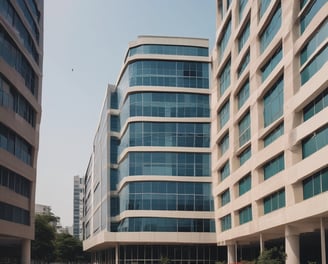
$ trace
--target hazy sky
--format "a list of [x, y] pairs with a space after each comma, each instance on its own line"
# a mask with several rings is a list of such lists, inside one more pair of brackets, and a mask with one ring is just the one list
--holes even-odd
[[61, 218], [62, 226], [71, 226], [73, 221], [73, 175], [83, 176], [87, 167], [103, 101], [108, 83], [116, 83], [129, 42], [134, 40], [141, 35], [179, 36], [209, 38], [212, 48], [215, 35], [215, 0], [45, 0], [43, 82], [42, 114], [36, 195], [36, 202], [51, 206], [54, 213]]

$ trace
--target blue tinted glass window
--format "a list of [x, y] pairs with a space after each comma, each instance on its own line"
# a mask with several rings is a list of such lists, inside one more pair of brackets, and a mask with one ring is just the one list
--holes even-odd
[[281, 7], [280, 4], [271, 18], [268, 24], [260, 36], [260, 45], [261, 53], [263, 53], [266, 48], [271, 42], [274, 38], [276, 34], [279, 30], [281, 26]]
[[230, 202], [230, 193], [228, 188], [227, 190], [222, 193], [221, 196], [221, 206], [223, 206]]
[[241, 225], [248, 222], [252, 221], [252, 207], [253, 206], [249, 205], [243, 208], [244, 209], [239, 210], [239, 224]]
[[259, 1], [260, 9], [260, 16], [261, 18], [267, 9], [271, 1], [272, 0], [261, 0]]
[[237, 98], [238, 96], [238, 109], [240, 109], [242, 107], [249, 97], [250, 92], [249, 87], [249, 81], [247, 80], [238, 93]]
[[231, 78], [230, 75], [231, 74], [230, 71], [231, 63], [230, 58], [227, 63], [225, 65], [219, 77], [220, 83], [220, 95], [222, 96], [227, 89], [230, 85]]
[[302, 14], [300, 23], [301, 33], [303, 33], [312, 20], [313, 18], [327, 1], [328, 0], [313, 0], [305, 12]]
[[241, 21], [243, 16], [244, 10], [248, 2], [248, 0], [239, 0], [239, 21]]
[[223, 217], [220, 219], [221, 225], [221, 231], [225, 231], [226, 230], [231, 229], [231, 215], [230, 214]]
[[283, 77], [278, 80], [268, 92], [264, 95], [264, 100], [263, 98], [264, 104], [264, 127], [266, 127], [282, 116], [283, 112], [284, 102], [284, 98]]
[[285, 190], [283, 189], [280, 190], [268, 196], [263, 199], [264, 210], [264, 214], [266, 214], [281, 208], [285, 207]]
[[238, 183], [239, 196], [240, 196], [247, 192], [251, 189], [251, 175], [249, 174], [247, 175], [241, 179]]
[[222, 181], [230, 175], [230, 168], [229, 159], [223, 166], [220, 170], [220, 174], [221, 180]]
[[237, 70], [237, 74], [239, 78], [240, 76], [244, 71], [248, 65], [249, 63], [250, 58], [250, 54], [248, 50], [247, 52], [241, 61], [239, 66]]
[[224, 125], [228, 122], [230, 115], [230, 103], [228, 100], [224, 105], [219, 112], [220, 128], [222, 129]]
[[328, 190], [328, 168], [324, 168], [324, 169], [320, 171], [309, 177], [303, 181], [303, 198], [304, 200], [312, 197]]
[[30, 212], [26, 210], [19, 207], [14, 206], [3, 202], [0, 202], [0, 219], [7, 221], [25, 225], [30, 225]]
[[222, 139], [219, 144], [219, 146], [221, 154], [222, 155], [228, 150], [229, 146], [229, 133], [227, 133]]
[[[238, 38], [238, 48], [239, 52], [241, 51], [248, 39], [250, 34], [250, 21], [248, 21], [241, 34]], [[245, 2], [247, 2], [246, 0]]]
[[328, 106], [328, 89], [327, 87], [325, 91], [324, 91], [306, 106], [303, 110], [303, 117], [304, 121], [308, 120], [309, 119], [313, 116], [315, 115]]
[[251, 131], [250, 126], [250, 113], [248, 112], [242, 119], [239, 123], [239, 145], [240, 147], [246, 143], [246, 142], [250, 140]]
[[268, 61], [261, 69], [262, 77], [262, 81], [263, 83], [266, 79], [271, 73], [280, 61], [281, 61], [282, 57], [282, 49], [280, 46], [273, 55]]
[[270, 144], [282, 135], [283, 135], [284, 131], [284, 123], [282, 123], [279, 125], [271, 132], [264, 138], [264, 147], [268, 146]]
[[251, 154], [251, 147], [249, 147], [243, 151], [239, 156], [240, 166], [242, 166], [249, 158], [250, 160]]
[[302, 141], [302, 152], [303, 160], [317, 151], [324, 147], [328, 144], [328, 126], [324, 126], [303, 140]]
[[264, 180], [266, 180], [283, 170], [284, 170], [285, 166], [284, 159], [284, 154], [282, 154], [268, 162], [263, 166], [264, 176]]
[[222, 59], [224, 52], [227, 46], [228, 42], [230, 38], [231, 32], [231, 19], [229, 19], [229, 20], [223, 30], [222, 29], [223, 35], [220, 41], [219, 42], [219, 58]]

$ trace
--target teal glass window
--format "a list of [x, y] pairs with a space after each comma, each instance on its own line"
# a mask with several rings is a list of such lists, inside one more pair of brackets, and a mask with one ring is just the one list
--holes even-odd
[[135, 47], [134, 47], [129, 50], [129, 55], [127, 56], [133, 56], [137, 54], [161, 54], [172, 55], [193, 56], [208, 56], [208, 48], [202, 47], [184, 46], [170, 45], [148, 44], [144, 44], [146, 45], [142, 45]]
[[309, 0], [300, 0], [300, 9], [301, 9], [306, 5]]
[[222, 232], [226, 230], [231, 229], [231, 214], [229, 214], [225, 216], [220, 219], [221, 225], [221, 230]]
[[219, 112], [219, 116], [220, 126], [221, 130], [225, 124], [226, 124], [229, 119], [230, 115], [230, 104], [229, 99], [223, 106]]
[[264, 210], [264, 214], [267, 214], [278, 209], [285, 207], [285, 190], [283, 189], [280, 190], [268, 196], [263, 199]]
[[270, 44], [279, 30], [281, 26], [281, 6], [280, 3], [275, 12], [271, 18], [268, 24], [260, 36], [260, 47], [261, 53], [263, 53], [268, 45]]
[[303, 200], [308, 199], [321, 193], [324, 192], [328, 191], [328, 168], [324, 168], [324, 169], [318, 172], [304, 180], [303, 181]]
[[[250, 34], [250, 21], [248, 21], [243, 30], [242, 31], [242, 32], [238, 38], [238, 48], [239, 52], [241, 51], [248, 39]], [[245, 2], [247, 2], [246, 0]]]
[[325, 20], [324, 22], [311, 38], [307, 43], [302, 50], [300, 54], [300, 62], [302, 66], [311, 56], [317, 49], [328, 37], [328, 20]]
[[221, 155], [223, 155], [229, 148], [229, 133], [227, 133], [221, 140], [219, 143], [219, 146]]
[[301, 72], [301, 85], [305, 84], [310, 78], [320, 70], [323, 65], [327, 62], [328, 58], [328, 45], [326, 45], [323, 49], [319, 51], [309, 63]]
[[262, 82], [264, 82], [266, 79], [271, 73], [281, 60], [282, 58], [282, 48], [281, 45], [269, 59], [267, 62], [261, 69]]
[[229, 19], [229, 20], [225, 26], [223, 30], [223, 34], [221, 40], [220, 40], [218, 45], [219, 47], [219, 58], [222, 59], [224, 52], [227, 46], [228, 42], [230, 38], [231, 32], [231, 19]]
[[239, 11], [238, 9], [239, 13], [239, 21], [241, 21], [243, 17], [244, 10], [248, 2], [248, 0], [239, 0]]
[[250, 205], [247, 206], [239, 210], [239, 224], [241, 225], [246, 223], [252, 221], [252, 206]]
[[244, 71], [248, 65], [250, 60], [250, 55], [249, 50], [248, 50], [242, 59], [240, 63], [240, 64], [237, 69], [237, 74], [239, 78], [240, 76]]
[[7, 221], [25, 225], [29, 226], [30, 224], [30, 212], [26, 210], [19, 207], [14, 206], [3, 202], [0, 202], [0, 219]]
[[221, 181], [222, 181], [230, 175], [230, 170], [229, 159], [223, 166], [220, 170]]
[[118, 138], [112, 136], [111, 138], [110, 136], [110, 160], [112, 164], [115, 163], [117, 163], [118, 151], [118, 147], [120, 142]]
[[240, 109], [242, 107], [249, 97], [250, 93], [249, 84], [249, 80], [247, 80], [239, 91], [237, 96], [238, 98], [238, 109]]
[[264, 127], [266, 127], [282, 116], [283, 112], [284, 102], [283, 77], [281, 77], [265, 95], [263, 100], [264, 102]]
[[239, 123], [239, 145], [240, 147], [246, 143], [246, 142], [250, 140], [251, 131], [250, 126], [250, 113], [248, 112], [242, 119]]
[[240, 196], [247, 192], [251, 189], [251, 175], [250, 173], [248, 174], [241, 179], [239, 180], [238, 185], [239, 196]]
[[264, 138], [264, 147], [265, 147], [272, 143], [273, 142], [282, 135], [283, 135], [284, 131], [284, 123], [282, 123], [279, 125], [271, 132]]
[[228, 188], [227, 190], [222, 193], [221, 196], [221, 206], [223, 206], [229, 203], [230, 201], [230, 193]]
[[304, 121], [306, 121], [315, 115], [328, 106], [328, 89], [327, 87], [325, 91], [324, 91], [306, 106], [303, 110], [303, 117]]
[[264, 176], [264, 180], [266, 180], [270, 178], [281, 171], [284, 170], [285, 166], [284, 159], [284, 154], [282, 154], [277, 157], [266, 163], [263, 167]]
[[303, 140], [302, 141], [302, 153], [303, 159], [307, 158], [308, 157], [328, 144], [328, 126], [326, 125], [313, 133]]
[[227, 89], [230, 85], [231, 80], [230, 73], [231, 75], [230, 71], [231, 63], [230, 58], [227, 63], [225, 65], [219, 77], [220, 83], [220, 95], [222, 96]]
[[120, 125], [119, 121], [120, 121], [119, 117], [114, 115], [111, 115], [110, 118], [110, 130], [112, 131], [119, 132], [120, 130]]
[[246, 148], [239, 156], [239, 160], [240, 164], [241, 167], [247, 160], [249, 160], [251, 156], [251, 147]]
[[260, 11], [259, 14], [260, 12], [260, 16], [261, 18], [267, 9], [271, 1], [272, 0], [260, 0], [259, 3], [260, 7]]
[[317, 14], [324, 4], [328, 2], [327, 0], [313, 0], [309, 6], [308, 7], [306, 11], [302, 14], [300, 22], [301, 33], [303, 33], [312, 20], [315, 15]]

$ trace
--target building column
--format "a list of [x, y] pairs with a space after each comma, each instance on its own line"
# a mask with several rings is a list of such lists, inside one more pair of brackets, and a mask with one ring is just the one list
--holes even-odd
[[326, 247], [325, 232], [324, 219], [322, 218], [320, 218], [320, 230], [321, 246], [321, 260], [322, 258], [321, 262], [322, 264], [326, 264]]
[[233, 264], [237, 262], [236, 253], [236, 244], [231, 244], [233, 245], [227, 245], [228, 259], [228, 264]]
[[22, 239], [21, 254], [21, 263], [24, 264], [30, 264], [31, 262], [31, 240], [25, 239], [23, 241]]
[[119, 245], [116, 245], [115, 248], [115, 263], [118, 264], [119, 264]]
[[285, 229], [285, 248], [287, 257], [286, 262], [286, 264], [299, 264], [300, 262], [300, 250], [299, 233], [290, 226], [286, 226]]
[[263, 235], [264, 234], [260, 233], [260, 254], [262, 254], [262, 252], [263, 252], [265, 248], [264, 247], [264, 242]]

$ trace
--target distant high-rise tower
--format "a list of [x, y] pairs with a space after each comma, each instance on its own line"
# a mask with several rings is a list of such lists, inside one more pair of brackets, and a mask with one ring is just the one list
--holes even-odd
[[215, 242], [214, 218], [211, 182], [210, 161], [210, 106], [208, 41], [203, 39], [142, 36], [130, 44], [117, 85], [108, 88], [99, 124], [95, 138], [93, 151], [85, 177], [84, 215], [85, 219], [85, 233], [84, 248], [92, 253], [93, 261], [99, 263], [159, 263], [167, 258], [173, 263], [213, 263], [220, 259], [219, 250]]
[[328, 0], [217, 0], [217, 30], [215, 48], [213, 56], [213, 77], [211, 111], [212, 121], [212, 170], [217, 238], [217, 243], [228, 246], [228, 263], [236, 263], [242, 260], [253, 260], [263, 249], [278, 246], [283, 248], [287, 255], [286, 263], [327, 263], [328, 205], [328, 41]]
[[74, 180], [73, 201], [73, 236], [81, 240], [83, 239], [82, 234], [82, 227], [83, 207], [83, 193], [84, 189], [83, 178], [82, 178], [77, 175], [75, 177], [74, 175]]
[[0, 0], [0, 7], [0, 263], [30, 263], [31, 241], [34, 237], [34, 215], [35, 193], [36, 173], [41, 113], [43, 42], [43, 0]]

